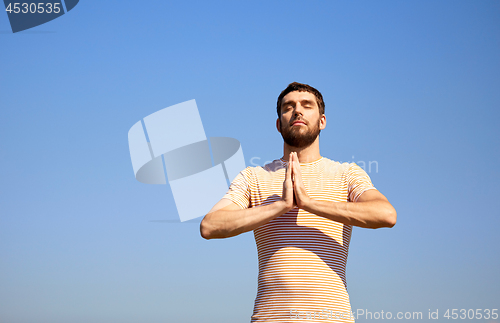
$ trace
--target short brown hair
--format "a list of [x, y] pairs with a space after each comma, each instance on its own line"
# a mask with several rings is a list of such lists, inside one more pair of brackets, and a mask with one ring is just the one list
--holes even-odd
[[319, 108], [320, 115], [323, 115], [325, 111], [325, 106], [322, 95], [318, 90], [309, 85], [296, 82], [293, 82], [288, 85], [286, 89], [282, 91], [278, 98], [277, 103], [277, 112], [279, 119], [281, 116], [281, 109], [282, 101], [283, 97], [289, 93], [294, 91], [303, 92], [308, 92], [314, 94], [316, 98], [317, 104]]

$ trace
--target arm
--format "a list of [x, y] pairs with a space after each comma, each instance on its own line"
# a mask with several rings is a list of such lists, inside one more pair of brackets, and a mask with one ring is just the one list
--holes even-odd
[[299, 207], [311, 213], [342, 223], [367, 228], [393, 227], [395, 225], [397, 216], [396, 211], [383, 194], [376, 190], [372, 189], [364, 192], [359, 198], [357, 202], [336, 202], [322, 201], [310, 199]]
[[289, 211], [291, 208], [287, 207], [286, 202], [282, 200], [267, 205], [252, 208], [242, 209], [235, 203], [228, 199], [221, 199], [214, 207], [203, 219], [200, 226], [200, 232], [203, 238], [207, 239], [220, 238], [226, 238], [238, 235], [245, 232], [253, 230], [275, 218]]
[[294, 189], [297, 206], [309, 212], [341, 223], [367, 228], [393, 227], [396, 223], [397, 215], [394, 208], [383, 194], [376, 190], [372, 189], [363, 192], [356, 202], [335, 202], [314, 200], [308, 196], [302, 181], [298, 158], [295, 153], [292, 158], [292, 176], [294, 176]]
[[293, 186], [291, 178], [291, 172], [287, 166], [286, 171], [285, 180], [283, 184], [283, 191], [281, 200], [275, 202], [264, 206], [242, 209], [235, 203], [228, 199], [223, 199], [216, 204], [203, 219], [200, 225], [200, 232], [202, 237], [206, 239], [219, 238], [226, 238], [238, 235], [245, 232], [253, 230], [275, 218], [290, 211], [294, 207], [293, 198]]

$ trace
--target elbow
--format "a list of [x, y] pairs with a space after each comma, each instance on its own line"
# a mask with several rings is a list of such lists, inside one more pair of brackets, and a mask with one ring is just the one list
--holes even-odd
[[208, 214], [202, 221], [200, 224], [200, 233], [203, 238], [207, 240], [221, 238], [225, 238], [227, 237], [223, 232], [220, 227], [217, 227], [214, 223], [210, 221], [210, 218], [207, 219]]
[[207, 240], [210, 240], [211, 238], [210, 234], [206, 231], [201, 228], [200, 227], [200, 231], [201, 237]]
[[372, 229], [387, 228], [392, 228], [396, 224], [397, 218], [397, 214], [395, 209], [390, 204], [388, 207], [380, 208], [377, 213], [371, 221], [366, 223], [363, 227]]
[[200, 224], [200, 233], [203, 238], [207, 240], [211, 239], [212, 237], [211, 231], [210, 231], [209, 227], [206, 222], [207, 222], [205, 218], [204, 218]]
[[387, 210], [385, 218], [385, 227], [387, 227], [391, 228], [396, 224], [397, 220], [397, 215], [396, 210], [392, 207], [388, 210]]

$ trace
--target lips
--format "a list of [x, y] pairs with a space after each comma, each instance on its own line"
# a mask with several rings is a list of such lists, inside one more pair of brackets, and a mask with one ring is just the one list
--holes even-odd
[[292, 126], [295, 125], [305, 125], [307, 124], [303, 121], [301, 120], [297, 120], [293, 122], [292, 125]]

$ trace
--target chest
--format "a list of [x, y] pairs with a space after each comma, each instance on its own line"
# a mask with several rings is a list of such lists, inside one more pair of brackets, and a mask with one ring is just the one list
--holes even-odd
[[[336, 171], [335, 169], [315, 169], [301, 168], [302, 180], [307, 193], [313, 199], [336, 202], [346, 202], [348, 199], [348, 182], [343, 172]], [[251, 195], [250, 197], [252, 206], [266, 205], [280, 199], [283, 191], [283, 183], [285, 179], [285, 169], [280, 170], [272, 173], [264, 173], [256, 174], [256, 178], [255, 185], [250, 190]]]

